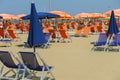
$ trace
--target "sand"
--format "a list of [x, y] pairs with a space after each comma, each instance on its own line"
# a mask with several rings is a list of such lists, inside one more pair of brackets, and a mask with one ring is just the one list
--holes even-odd
[[[57, 80], [120, 80], [120, 75], [119, 77], [120, 71], [120, 53], [118, 52], [113, 52], [95, 51], [96, 52], [90, 50], [93, 46], [90, 42], [96, 41], [98, 35], [90, 35], [87, 37], [71, 37], [72, 41], [71, 43], [49, 43], [51, 44], [50, 48], [44, 49], [40, 48], [36, 48], [36, 50], [44, 59], [48, 65], [50, 65], [54, 66], [54, 69], [52, 71]], [[8, 45], [10, 44], [0, 43], [0, 50], [7, 50], [13, 52], [18, 58], [17, 53], [19, 51], [33, 51], [33, 49], [29, 48], [24, 48], [23, 45], [25, 41], [26, 43], [27, 38], [27, 34], [18, 34], [17, 36], [21, 37], [20, 38], [20, 40], [16, 42], [12, 42], [12, 45], [9, 47], [4, 47], [4, 45]]]

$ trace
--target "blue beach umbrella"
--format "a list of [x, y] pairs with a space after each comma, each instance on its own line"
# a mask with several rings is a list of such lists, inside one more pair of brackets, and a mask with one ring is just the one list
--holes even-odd
[[39, 20], [36, 10], [34, 2], [32, 2], [31, 5], [31, 11], [30, 18], [31, 16], [30, 21], [30, 29], [27, 42], [31, 47], [34, 47], [34, 53], [35, 51], [35, 47], [39, 45], [47, 43], [47, 40], [46, 40], [42, 30], [42, 27], [39, 21]]
[[[60, 18], [60, 16], [58, 15], [46, 12], [38, 12], [37, 14], [39, 19], [52, 18]], [[32, 17], [30, 15], [26, 15], [26, 16], [21, 17], [21, 19], [30, 19]]]
[[4, 17], [0, 16], [0, 19]]
[[114, 10], [113, 12], [112, 10], [110, 19], [109, 23], [108, 34], [117, 34], [119, 31], [116, 21], [114, 14]]

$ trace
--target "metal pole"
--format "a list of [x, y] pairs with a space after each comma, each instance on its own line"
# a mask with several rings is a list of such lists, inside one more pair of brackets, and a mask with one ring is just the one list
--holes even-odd
[[49, 0], [49, 11], [51, 11], [51, 0]]
[[32, 4], [33, 3], [36, 1], [32, 0]]

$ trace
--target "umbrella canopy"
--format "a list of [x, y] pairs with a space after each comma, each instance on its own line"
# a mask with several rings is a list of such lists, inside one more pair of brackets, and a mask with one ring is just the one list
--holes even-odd
[[[114, 12], [115, 17], [120, 17], [120, 9], [115, 9]], [[103, 13], [104, 14], [108, 16], [112, 15], [111, 14], [111, 11], [113, 10], [110, 10]]]
[[91, 16], [89, 17], [94, 18], [105, 18], [107, 16], [105, 14], [97, 13], [91, 13]]
[[31, 16], [30, 21], [30, 28], [27, 42], [30, 46], [34, 47], [34, 52], [35, 50], [35, 46], [41, 45], [42, 44], [47, 43], [47, 42], [43, 33], [41, 24], [40, 24], [38, 16], [36, 11], [35, 4], [33, 3], [31, 3], [31, 11], [30, 18]]
[[0, 16], [0, 19], [4, 17]]
[[2, 18], [7, 20], [14, 19], [18, 19], [18, 17], [14, 15], [10, 14], [0, 14], [0, 16], [4, 17]]
[[49, 12], [55, 14], [60, 15], [61, 18], [71, 18], [73, 17], [69, 14], [65, 12], [59, 11], [53, 11]]
[[91, 16], [89, 13], [80, 13], [74, 16], [76, 18], [87, 18]]
[[[59, 15], [46, 12], [41, 12], [37, 13], [39, 19], [52, 18], [59, 18], [60, 16]], [[30, 19], [32, 17], [29, 15], [27, 15], [20, 18], [24, 19]]]
[[112, 10], [110, 19], [109, 23], [108, 34], [117, 34], [119, 32], [118, 28], [114, 14], [114, 10], [113, 12]]
[[16, 15], [19, 19], [24, 16], [26, 16], [26, 14], [20, 14]]

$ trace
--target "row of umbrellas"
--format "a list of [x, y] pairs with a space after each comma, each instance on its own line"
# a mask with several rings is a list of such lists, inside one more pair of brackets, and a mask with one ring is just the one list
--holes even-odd
[[[100, 13], [80, 13], [74, 16], [76, 18], [106, 18], [111, 16], [111, 14], [112, 10], [110, 10], [103, 13], [104, 14]], [[114, 11], [115, 15], [114, 13], [115, 17], [120, 17], [120, 9], [115, 9]]]
[[18, 20], [19, 19], [23, 16], [25, 16], [25, 14], [14, 15], [10, 14], [0, 14], [0, 18], [7, 19], [14, 19]]
[[[58, 11], [44, 12], [39, 12], [37, 13], [40, 19], [47, 18], [59, 18], [57, 17], [62, 18], [105, 18], [110, 17], [111, 13], [112, 10], [108, 10], [110, 11], [106, 11], [106, 12], [102, 14], [103, 13], [80, 13], [74, 16], [71, 15], [67, 13], [62, 11]], [[0, 14], [1, 17], [0, 18], [7, 19], [21, 19], [19, 18], [23, 17], [23, 19], [29, 19], [30, 18], [30, 14], [27, 15], [25, 14], [14, 15], [8, 14]], [[116, 9], [114, 10], [115, 16], [116, 17], [120, 17], [120, 9]]]

